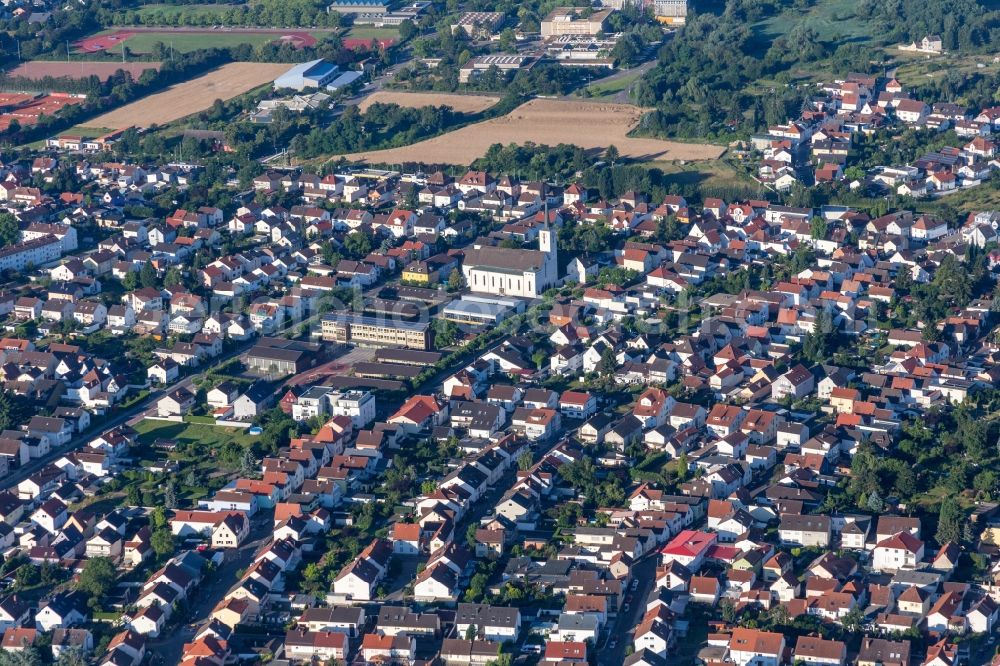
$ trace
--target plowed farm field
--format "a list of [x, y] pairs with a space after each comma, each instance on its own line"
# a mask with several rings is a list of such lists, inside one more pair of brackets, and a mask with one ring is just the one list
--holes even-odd
[[155, 124], [164, 124], [209, 108], [216, 99], [228, 100], [271, 81], [292, 65], [277, 63], [256, 63], [240, 62], [225, 65], [196, 78], [173, 86], [163, 91], [138, 100], [93, 119], [88, 124], [102, 127], [121, 128], [133, 126], [146, 127]]
[[[725, 148], [706, 144], [676, 142], [649, 138], [634, 138], [626, 135], [638, 124], [643, 110], [633, 105], [546, 99], [534, 99], [520, 106], [507, 115], [467, 126], [452, 132], [404, 147], [347, 154], [348, 159], [380, 163], [397, 164], [405, 162], [466, 165], [485, 154], [491, 144], [530, 143], [542, 145], [574, 144], [589, 150], [602, 150], [614, 144], [623, 158], [645, 161], [680, 160], [709, 160], [718, 158]], [[445, 96], [431, 95], [438, 99]]]
[[396, 104], [402, 107], [419, 108], [426, 106], [447, 106], [460, 113], [476, 113], [486, 110], [500, 101], [498, 97], [482, 95], [468, 95], [441, 93], [427, 93], [379, 91], [370, 95], [359, 104], [359, 110], [364, 112], [374, 103]]

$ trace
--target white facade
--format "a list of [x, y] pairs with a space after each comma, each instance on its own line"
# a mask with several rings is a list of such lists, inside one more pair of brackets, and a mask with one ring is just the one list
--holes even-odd
[[872, 568], [876, 571], [885, 571], [892, 572], [901, 569], [915, 569], [921, 560], [923, 550], [922, 547], [918, 553], [905, 548], [896, 548], [884, 546], [878, 546], [874, 549]]
[[19, 243], [0, 249], [0, 270], [8, 270], [21, 271], [29, 267], [39, 267], [59, 259], [62, 253], [63, 246], [61, 241], [54, 236], [48, 235]]
[[[471, 261], [464, 262], [462, 268], [463, 275], [470, 290], [477, 293], [483, 293], [531, 298], [537, 297], [550, 287], [555, 285], [558, 279], [557, 250], [552, 232], [544, 228], [539, 234], [539, 251], [501, 248], [488, 248], [490, 259], [486, 259], [476, 254], [471, 255]], [[535, 266], [524, 268], [525, 262], [513, 260], [538, 255], [540, 260]], [[510, 258], [509, 267], [505, 265]]]
[[351, 417], [354, 428], [363, 428], [376, 419], [376, 408], [374, 396], [369, 392], [354, 390], [330, 395], [331, 410], [332, 416], [344, 416]]

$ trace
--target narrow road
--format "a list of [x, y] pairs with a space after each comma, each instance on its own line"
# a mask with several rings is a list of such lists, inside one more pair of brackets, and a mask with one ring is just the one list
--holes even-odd
[[248, 567], [252, 562], [254, 554], [267, 542], [271, 540], [273, 534], [272, 513], [268, 512], [263, 514], [259, 513], [252, 520], [250, 539], [239, 548], [225, 551], [225, 561], [215, 572], [208, 575], [192, 595], [190, 608], [185, 625], [166, 632], [167, 636], [151, 640], [148, 645], [153, 655], [151, 664], [180, 664], [184, 644], [192, 640], [197, 631], [192, 627], [199, 627], [207, 620], [215, 606], [239, 583], [238, 572]]
[[[636, 82], [657, 63], [656, 57], [632, 68], [621, 70], [604, 77], [591, 80], [584, 88], [597, 85], [608, 85], [620, 80], [636, 77], [626, 88], [610, 97], [594, 97], [601, 100], [624, 104], [631, 103], [631, 92]], [[578, 95], [579, 90], [563, 97], [563, 99], [575, 101], [587, 98]]]
[[359, 105], [367, 97], [383, 89], [388, 82], [393, 78], [398, 71], [407, 65], [412, 61], [408, 58], [391, 65], [379, 75], [373, 78], [366, 84], [355, 94], [342, 100], [339, 104], [340, 109], [334, 112], [334, 115], [340, 115], [346, 107]]
[[629, 610], [625, 611], [623, 605], [613, 623], [609, 623], [609, 634], [607, 642], [598, 651], [598, 666], [620, 666], [624, 660], [626, 647], [632, 643], [632, 633], [645, 611], [646, 599], [655, 582], [655, 574], [658, 557], [658, 548], [633, 566], [633, 579], [639, 581], [636, 590], [631, 591], [631, 582], [629, 589], [625, 594]]

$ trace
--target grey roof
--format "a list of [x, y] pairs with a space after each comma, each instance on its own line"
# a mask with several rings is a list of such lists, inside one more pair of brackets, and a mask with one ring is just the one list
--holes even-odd
[[364, 610], [356, 607], [350, 607], [336, 606], [338, 607], [310, 608], [305, 609], [299, 621], [302, 622], [316, 622], [339, 623], [345, 624], [354, 623], [360, 623], [364, 621]]
[[330, 313], [323, 316], [323, 321], [350, 324], [354, 324], [389, 327], [401, 330], [408, 330], [422, 332], [428, 329], [430, 325], [430, 321], [418, 322], [409, 322], [390, 320], [383, 318], [370, 317], [362, 315], [342, 313]]
[[274, 394], [274, 387], [272, 383], [264, 382], [256, 382], [248, 388], [242, 397], [245, 397], [255, 403], [261, 403]]
[[466, 250], [465, 254], [464, 265], [483, 269], [523, 273], [529, 271], [539, 270], [544, 264], [545, 253], [535, 250], [527, 250], [489, 246]]
[[418, 629], [428, 629], [436, 632], [440, 630], [441, 623], [438, 615], [432, 612], [424, 613], [413, 613], [410, 608], [403, 606], [383, 606], [379, 611], [377, 623], [378, 628], [389, 627], [402, 627]]
[[519, 621], [519, 610], [516, 608], [496, 606], [485, 604], [459, 603], [455, 615], [455, 624], [473, 624], [479, 627], [495, 627], [499, 626], [512, 628], [517, 626]]
[[783, 514], [780, 519], [780, 529], [782, 530], [830, 532], [831, 522], [829, 516], [815, 515], [805, 515]]
[[567, 630], [574, 630], [597, 631], [598, 618], [594, 615], [588, 614], [561, 613], [558, 620], [558, 627], [560, 631]]

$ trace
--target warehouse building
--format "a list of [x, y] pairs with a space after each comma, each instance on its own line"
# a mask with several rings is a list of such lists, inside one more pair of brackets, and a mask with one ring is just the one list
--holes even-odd
[[336, 90], [353, 82], [362, 76], [362, 72], [352, 71], [341, 71], [337, 65], [321, 58], [294, 66], [274, 80], [274, 88], [279, 89], [292, 89], [300, 92], [310, 89], [321, 89]]
[[512, 298], [493, 297], [468, 294], [451, 302], [443, 309], [443, 318], [460, 323], [476, 325], [496, 324], [511, 316], [524, 310], [524, 301]]
[[260, 374], [272, 376], [280, 376], [296, 374], [311, 367], [315, 366], [322, 350], [322, 344], [276, 338], [263, 337], [258, 342], [247, 354], [247, 365], [250, 370]]

